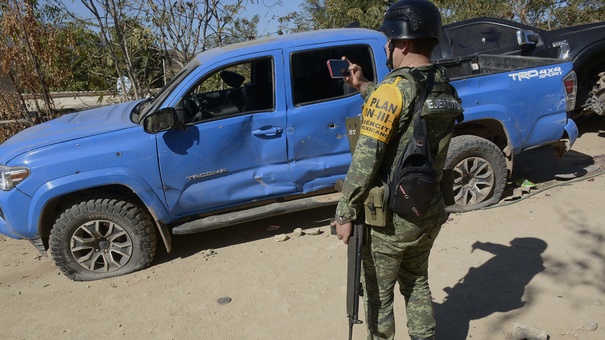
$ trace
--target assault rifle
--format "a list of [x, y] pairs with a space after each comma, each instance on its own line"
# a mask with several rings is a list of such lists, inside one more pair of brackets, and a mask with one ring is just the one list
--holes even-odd
[[[352, 340], [353, 326], [364, 322], [358, 319], [359, 309], [359, 298], [363, 293], [361, 282], [362, 249], [365, 239], [364, 217], [360, 216], [353, 223], [353, 229], [347, 245], [347, 283], [346, 302], [347, 314], [349, 322], [349, 335], [348, 339]], [[335, 185], [336, 190], [340, 192], [342, 190], [343, 180], [338, 180]], [[333, 228], [332, 234], [337, 234]]]
[[354, 325], [364, 323], [358, 319], [359, 305], [359, 298], [363, 293], [361, 282], [361, 277], [362, 247], [365, 241], [365, 231], [363, 218], [359, 218], [354, 221], [352, 234], [348, 241], [347, 250], [347, 291], [346, 295], [347, 299], [347, 313], [349, 321], [349, 335], [348, 339], [352, 340], [353, 328]]

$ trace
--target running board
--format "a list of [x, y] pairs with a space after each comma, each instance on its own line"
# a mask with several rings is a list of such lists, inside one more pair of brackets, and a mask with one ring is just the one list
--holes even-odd
[[340, 193], [336, 193], [326, 194], [318, 196], [307, 197], [289, 201], [273, 203], [263, 206], [218, 215], [214, 215], [186, 222], [177, 226], [172, 229], [173, 234], [177, 235], [190, 234], [220, 228], [264, 218], [279, 215], [305, 210], [317, 208], [329, 205], [337, 204], [340, 197]]

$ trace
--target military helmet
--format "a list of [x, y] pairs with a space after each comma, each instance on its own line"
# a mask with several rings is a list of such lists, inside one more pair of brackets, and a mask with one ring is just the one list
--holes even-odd
[[382, 32], [390, 39], [396, 40], [405, 39], [413, 39], [434, 38], [438, 41], [442, 29], [441, 14], [435, 5], [429, 1], [425, 0], [401, 0], [390, 6], [385, 13], [383, 22], [379, 29]]

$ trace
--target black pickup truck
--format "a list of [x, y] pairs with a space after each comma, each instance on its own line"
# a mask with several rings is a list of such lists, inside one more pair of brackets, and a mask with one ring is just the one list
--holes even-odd
[[605, 22], [580, 25], [549, 31], [507, 20], [485, 17], [481, 17], [458, 22], [444, 26], [440, 45], [434, 51], [432, 60], [457, 60], [471, 58], [480, 54], [503, 54], [555, 58], [572, 62], [578, 78], [577, 101], [571, 114], [572, 118], [593, 114], [605, 116]]

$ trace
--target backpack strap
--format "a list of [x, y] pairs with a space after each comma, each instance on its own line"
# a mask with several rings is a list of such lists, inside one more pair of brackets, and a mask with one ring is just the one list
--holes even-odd
[[[432, 157], [428, 143], [428, 139], [425, 121], [421, 114], [427, 95], [432, 89], [434, 81], [434, 70], [430, 69], [427, 76], [425, 85], [422, 89], [417, 99], [415, 104], [413, 117], [408, 124], [405, 131], [406, 134], [411, 135], [407, 139], [409, 144], [410, 137], [416, 140], [422, 139], [424, 141], [427, 152], [426, 158], [431, 161]], [[399, 154], [396, 169], [400, 168], [404, 159], [404, 155], [406, 152], [407, 146], [406, 144]], [[409, 72], [416, 77], [420, 77], [424, 78], [421, 72], [414, 68]], [[412, 132], [409, 131], [409, 126], [413, 124], [414, 128]], [[401, 139], [405, 141], [405, 138]]]
[[[426, 124], [421, 114], [427, 95], [431, 92], [434, 82], [434, 78], [435, 74], [433, 69], [431, 68], [428, 73], [425, 86], [422, 88], [418, 97], [416, 100], [414, 108], [413, 115], [403, 132], [404, 133], [412, 134], [408, 131], [410, 126], [415, 126], [417, 120], [421, 120], [421, 124]], [[416, 82], [420, 82], [425, 79], [423, 74], [418, 69], [414, 68], [410, 70], [410, 72]]]

